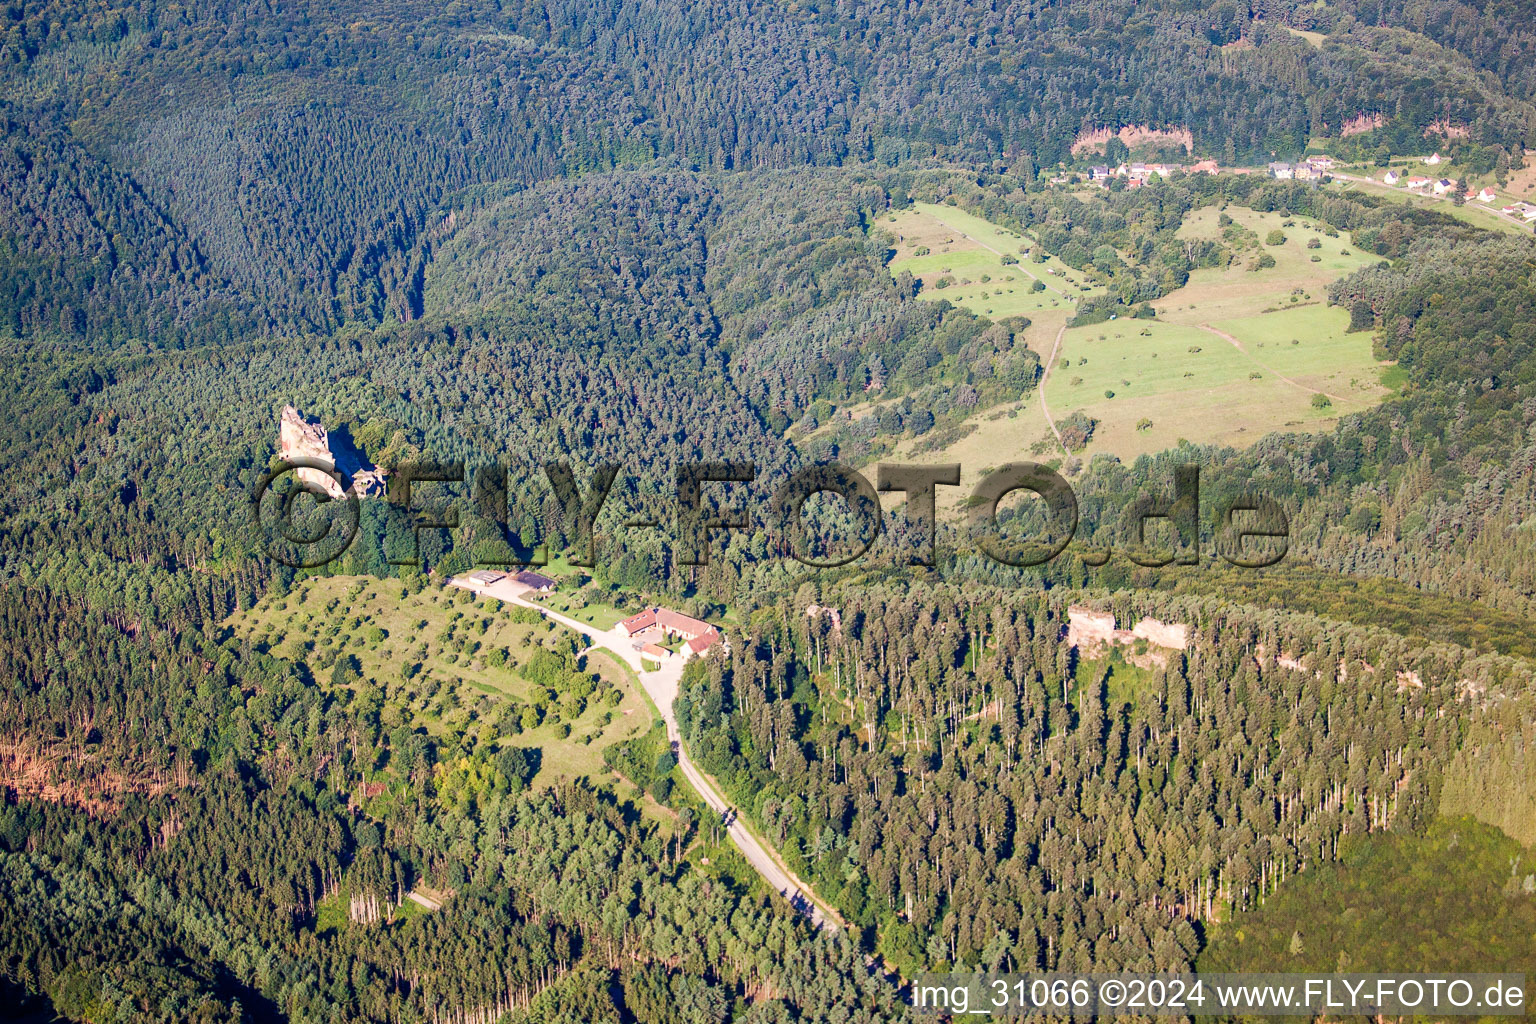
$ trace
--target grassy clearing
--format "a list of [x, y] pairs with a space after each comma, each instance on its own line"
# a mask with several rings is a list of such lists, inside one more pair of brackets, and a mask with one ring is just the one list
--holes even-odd
[[[1376, 259], [1355, 251], [1347, 232], [1330, 237], [1325, 226], [1308, 219], [1231, 207], [1224, 211], [1210, 207], [1192, 213], [1180, 229], [1181, 237], [1222, 239], [1239, 248], [1236, 266], [1196, 270], [1185, 287], [1156, 302], [1159, 322], [1123, 320], [1068, 331], [1047, 386], [1047, 398], [1057, 422], [1078, 408], [1101, 422], [1086, 454], [1109, 453], [1124, 459], [1170, 447], [1182, 439], [1244, 446], [1275, 430], [1327, 430], [1341, 414], [1367, 408], [1387, 395], [1367, 333], [1346, 334], [1347, 314], [1325, 305], [1328, 283]], [[1274, 258], [1275, 267], [1248, 270], [1264, 253]], [[1326, 409], [1312, 405], [1318, 391], [1329, 399]], [[1272, 232], [1282, 233], [1283, 244], [1268, 244]]]
[[1118, 646], [1112, 646], [1089, 657], [1082, 657], [1076, 668], [1075, 681], [1079, 688], [1094, 685], [1107, 672], [1105, 679], [1105, 706], [1115, 713], [1124, 705], [1136, 706], [1141, 700], [1157, 695], [1157, 678], [1151, 661], [1147, 661], [1148, 643], [1140, 639], [1129, 652], [1130, 658], [1144, 663], [1139, 664], [1127, 659], [1127, 652]]
[[[1156, 302], [1158, 321], [1123, 319], [1066, 331], [1045, 387], [1045, 399], [1057, 424], [1078, 409], [1100, 422], [1084, 457], [1107, 453], [1125, 460], [1178, 445], [1179, 440], [1247, 446], [1269, 432], [1330, 430], [1340, 415], [1368, 408], [1391, 393], [1382, 376], [1389, 367], [1373, 359], [1369, 333], [1347, 334], [1347, 313], [1325, 305], [1328, 284], [1377, 258], [1355, 251], [1352, 239], [1308, 218], [1213, 206], [1191, 213], [1179, 230], [1182, 237], [1216, 239], [1237, 252], [1234, 266], [1196, 270], [1185, 287]], [[940, 452], [914, 452], [910, 441], [899, 454], [925, 460], [957, 461], [963, 466], [961, 488], [940, 490], [940, 506], [953, 512], [988, 469], [1015, 459], [1054, 457], [1057, 453], [1038, 400], [1033, 398], [979, 413], [967, 423], [976, 429]], [[953, 208], [922, 206], [905, 214], [925, 232], [908, 236], [905, 246], [932, 245], [936, 236], [969, 247], [962, 255], [981, 261], [980, 243], [1019, 242], [1019, 237]], [[1070, 309], [1032, 311], [1027, 343], [1045, 360]], [[1264, 254], [1273, 258], [1275, 266], [1250, 271]], [[1317, 392], [1329, 399], [1325, 409], [1312, 405]], [[1278, 245], [1266, 244], [1275, 230], [1285, 237]]]
[[1509, 174], [1504, 191], [1513, 197], [1529, 200], [1536, 200], [1536, 150], [1525, 150], [1524, 167]]
[[[1224, 214], [1232, 220], [1232, 227], [1252, 234], [1253, 242], [1250, 248], [1239, 249], [1236, 265], [1223, 268], [1204, 268], [1193, 271], [1187, 284], [1154, 303], [1160, 320], [1193, 325], [1246, 316], [1310, 302], [1325, 302], [1329, 282], [1380, 260], [1377, 256], [1357, 251], [1347, 231], [1330, 238], [1327, 226], [1306, 218], [1230, 206], [1223, 210], [1211, 206], [1192, 212], [1178, 231], [1181, 238], [1222, 240], [1229, 231], [1220, 221]], [[1264, 253], [1274, 258], [1276, 266], [1255, 271], [1247, 268]], [[1283, 245], [1264, 244], [1271, 231], [1279, 231], [1286, 237]], [[1235, 244], [1229, 234], [1227, 245]], [[1307, 247], [1315, 240], [1317, 248]]]
[[550, 609], [582, 622], [603, 630], [609, 629], [633, 613], [624, 611], [598, 600], [589, 600], [582, 592], [557, 590], [549, 594], [535, 595], [535, 599]]
[[1312, 31], [1298, 29], [1288, 26], [1283, 26], [1287, 32], [1296, 37], [1304, 39], [1314, 47], [1320, 47], [1326, 38], [1326, 34]]
[[1271, 381], [1249, 379], [1258, 369], [1228, 342], [1195, 327], [1147, 321], [1118, 320], [1096, 326], [1068, 330], [1045, 390], [1052, 413], [1058, 422], [1079, 409], [1100, 422], [1086, 454], [1111, 453], [1124, 459], [1174, 446], [1181, 439], [1242, 444], [1303, 414], [1304, 400], [1280, 410], [1272, 407], [1276, 394]]
[[[344, 884], [339, 889], [324, 898], [316, 904], [314, 931], [318, 934], [329, 932], [333, 934], [338, 933], [350, 926], [349, 905], [353, 894], [349, 885]], [[433, 912], [427, 908], [409, 899], [404, 899], [398, 907], [385, 903], [379, 907], [387, 924], [396, 926]], [[447, 897], [439, 893], [434, 898], [441, 897], [439, 902], [446, 902]]]
[[611, 603], [616, 589], [593, 580], [588, 568], [571, 564], [566, 553], [551, 553], [545, 565], [532, 567], [534, 571], [558, 581], [559, 587], [551, 593], [527, 595], [532, 599], [556, 612], [599, 629], [606, 630], [633, 613], [622, 610]]
[[[1217, 442], [1242, 447], [1276, 430], [1314, 431], [1331, 427], [1339, 415], [1368, 408], [1390, 393], [1381, 383], [1382, 366], [1371, 357], [1369, 334], [1344, 334], [1347, 318], [1342, 310], [1311, 306], [1211, 324], [1210, 328], [1126, 319], [1067, 331], [1045, 393], [1057, 422], [1079, 408], [1100, 423], [1085, 454], [1107, 453], [1126, 459], [1172, 447], [1182, 439], [1197, 443]], [[1328, 407], [1313, 406], [1316, 392], [1327, 392]]]
[[[967, 422], [976, 425], [976, 430], [938, 453], [912, 453], [917, 441], [908, 441], [900, 447], [891, 461], [930, 462], [954, 462], [962, 465], [961, 480], [959, 487], [939, 487], [936, 496], [937, 508], [947, 516], [956, 515], [984, 476], [1004, 463], [1025, 460], [1044, 462], [1060, 455], [1036, 394], [1028, 399], [995, 407], [977, 415]], [[882, 496], [882, 501], [890, 508], [896, 495]]]
[[[1043, 252], [1034, 238], [1004, 229], [955, 207], [939, 204], [919, 204], [880, 224], [895, 240], [895, 254], [889, 266], [894, 275], [906, 270], [923, 283], [922, 298], [943, 299], [975, 313], [997, 319], [1013, 316], [1035, 317], [1052, 310], [1069, 316], [1078, 297], [1096, 292], [1082, 275], [1049, 256], [1043, 263], [1033, 262], [1033, 254]], [[1005, 265], [1005, 255], [1019, 262]]]
[[[954, 488], [940, 487], [936, 496], [937, 508], [947, 516], [957, 515], [983, 477], [999, 466], [1012, 461], [1029, 460], [1044, 462], [1059, 457], [1060, 453], [1037, 392], [1018, 400], [982, 410], [966, 421], [966, 426], [975, 428], [954, 442], [936, 450], [926, 447], [929, 438], [906, 439], [891, 458], [918, 463], [938, 461], [959, 463], [962, 468], [960, 485]], [[1068, 309], [1036, 313], [1024, 336], [1026, 344], [1045, 362], [1050, 355], [1055, 338], [1071, 314]]]
[[1380, 402], [1389, 391], [1381, 382], [1385, 366], [1373, 357], [1369, 332], [1347, 333], [1348, 315], [1341, 308], [1313, 305], [1216, 323], [1211, 326], [1240, 340], [1246, 353], [1267, 370], [1329, 397], [1336, 413], [1358, 411]]
[[[270, 598], [226, 621], [235, 634], [273, 653], [306, 663], [318, 683], [352, 691], [377, 690], [383, 698], [381, 721], [387, 731], [401, 727], [422, 730], [446, 744], [536, 747], [542, 751], [542, 764], [534, 786], [579, 776], [608, 777], [601, 749], [648, 730], [654, 718], [633, 671], [599, 651], [586, 655], [579, 667], [597, 681], [593, 694], [580, 703], [531, 683], [523, 673], [537, 652], [571, 645], [569, 632], [526, 610], [457, 590], [430, 587], [413, 594], [398, 581], [356, 577], [332, 577], [305, 581], [284, 598]], [[349, 656], [357, 661], [355, 677], [337, 683], [336, 662]], [[538, 723], [522, 714], [535, 704], [543, 709]]]

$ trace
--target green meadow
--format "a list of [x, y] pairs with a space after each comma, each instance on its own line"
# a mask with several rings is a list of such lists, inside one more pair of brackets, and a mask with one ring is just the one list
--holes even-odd
[[1200, 328], [1152, 321], [1116, 320], [1104, 324], [1068, 330], [1046, 383], [1045, 395], [1052, 416], [1058, 423], [1078, 409], [1099, 422], [1085, 455], [1108, 453], [1124, 459], [1172, 447], [1182, 440], [1243, 445], [1277, 428], [1312, 429], [1330, 418], [1331, 412], [1310, 407], [1310, 395], [1275, 379], [1225, 339]]
[[[609, 776], [601, 750], [649, 730], [654, 718], [634, 673], [604, 652], [594, 651], [576, 660], [580, 673], [593, 679], [591, 693], [557, 692], [531, 680], [538, 652], [568, 651], [586, 647], [573, 633], [524, 609], [454, 588], [429, 586], [418, 591], [395, 580], [337, 576], [305, 580], [284, 596], [271, 595], [226, 622], [234, 633], [271, 654], [304, 663], [315, 680], [348, 700], [379, 700], [382, 729], [419, 731], [451, 749], [537, 747], [543, 760], [533, 785], [547, 785], [564, 778]], [[576, 605], [581, 599], [557, 591], [558, 603]], [[346, 671], [337, 672], [337, 662], [355, 658], [355, 670]], [[385, 765], [378, 778], [391, 784], [399, 782]], [[598, 618], [612, 611], [599, 606]]]
[[1385, 397], [1387, 390], [1380, 382], [1385, 365], [1373, 357], [1370, 332], [1347, 333], [1348, 315], [1344, 309], [1317, 304], [1244, 318], [1216, 322], [1210, 326], [1239, 340], [1249, 357], [1267, 369], [1303, 387], [1326, 394], [1333, 402], [1336, 412], [1356, 411], [1374, 405]]
[[[1045, 404], [1057, 424], [1078, 409], [1099, 422], [1083, 456], [1110, 454], [1125, 460], [1188, 442], [1245, 446], [1274, 431], [1313, 431], [1331, 428], [1340, 415], [1365, 410], [1391, 393], [1381, 379], [1390, 366], [1374, 359], [1370, 332], [1347, 333], [1348, 312], [1325, 304], [1329, 283], [1378, 259], [1356, 251], [1350, 235], [1304, 217], [1214, 205], [1191, 213], [1179, 230], [1180, 237], [1218, 239], [1232, 254], [1229, 266], [1194, 270], [1186, 286], [1155, 302], [1157, 320], [1120, 319], [1065, 331], [1044, 387]], [[948, 205], [919, 204], [881, 225], [897, 238], [893, 274], [906, 269], [924, 282], [924, 297], [942, 297], [993, 319], [1020, 314], [1033, 320], [1027, 341], [1045, 361], [1060, 329], [1070, 316], [1084, 279], [1055, 260], [1004, 265], [999, 254], [1039, 249], [1033, 240]], [[975, 428], [938, 455], [985, 467], [1015, 457], [1058, 454], [1039, 400], [1027, 400], [1005, 411], [984, 410], [969, 425]], [[1045, 291], [1025, 291], [1019, 286], [1038, 277], [1047, 282]], [[947, 278], [955, 283], [937, 290], [937, 282]], [[1273, 231], [1284, 239], [1271, 245]]]
[[1210, 324], [1206, 327], [1127, 319], [1067, 331], [1046, 383], [1045, 398], [1057, 423], [1078, 409], [1099, 422], [1085, 454], [1109, 453], [1125, 459], [1171, 447], [1183, 440], [1244, 446], [1273, 431], [1311, 431], [1330, 427], [1339, 415], [1368, 408], [1389, 393], [1381, 383], [1382, 365], [1372, 357], [1369, 333], [1345, 334], [1348, 316], [1340, 309], [1315, 305]]
[[[933, 300], [943, 299], [972, 312], [995, 319], [1060, 311], [1069, 315], [1079, 297], [1097, 293], [1084, 276], [1047, 254], [1043, 262], [1034, 262], [1034, 255], [1044, 253], [1033, 237], [1004, 229], [953, 206], [919, 203], [878, 225], [893, 237], [895, 254], [888, 265], [893, 275], [906, 271], [922, 282], [921, 298]], [[1004, 263], [1005, 255], [1018, 262]]]
[[[1216, 240], [1231, 249], [1234, 258], [1227, 267], [1194, 269], [1185, 286], [1154, 302], [1158, 318], [1177, 323], [1198, 324], [1249, 316], [1312, 302], [1326, 302], [1327, 286], [1336, 279], [1380, 260], [1376, 255], [1357, 251], [1348, 232], [1337, 232], [1312, 219], [1231, 206], [1222, 209], [1212, 205], [1188, 214], [1178, 233], [1180, 238]], [[1284, 235], [1284, 243], [1272, 246], [1266, 242], [1274, 230]], [[1263, 255], [1274, 258], [1275, 266], [1254, 269]]]

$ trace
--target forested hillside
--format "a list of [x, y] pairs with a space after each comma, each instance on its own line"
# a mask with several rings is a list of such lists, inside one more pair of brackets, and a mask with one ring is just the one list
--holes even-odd
[[131, 333], [166, 342], [421, 316], [423, 271], [448, 201], [487, 185], [514, 188], [667, 155], [697, 169], [726, 170], [957, 157], [990, 168], [1041, 168], [1067, 156], [1081, 131], [1134, 125], [1190, 131], [1196, 150], [1231, 162], [1297, 155], [1311, 136], [1337, 134], [1346, 122], [1381, 115], [1381, 137], [1418, 136], [1435, 124], [1517, 157], [1532, 138], [1529, 84], [1513, 69], [1525, 26], [1514, 16], [1457, 7], [1452, 16], [1328, 8], [1333, 36], [1319, 48], [1277, 26], [1313, 26], [1313, 7], [1106, 3], [783, 8], [775, 4], [699, 7], [435, 5], [129, 6], [7, 5], [0, 63], [7, 122], [0, 241], [9, 252], [6, 314], [17, 331], [48, 329], [102, 343]]
[[[16, 0], [0, 7], [0, 1010], [109, 1020], [758, 1023], [902, 1020], [911, 977], [928, 970], [1317, 969], [1441, 969], [1444, 948], [1483, 970], [1534, 970], [1529, 949], [1473, 922], [1482, 907], [1513, 928], [1532, 919], [1531, 891], [1491, 873], [1532, 839], [1536, 549], [1536, 245], [1520, 217], [1397, 195], [1362, 179], [1274, 180], [1263, 167], [1325, 147], [1341, 161], [1446, 152], [1505, 181], [1526, 173], [1536, 141], [1536, 42], [1521, 5], [1344, 2], [684, 3], [135, 3]], [[868, 554], [819, 572], [793, 559], [768, 502], [797, 468], [837, 460], [875, 480], [877, 462], [950, 463], [979, 472], [1033, 458], [1069, 479], [1079, 501], [1076, 540], [1050, 564], [1015, 568], [983, 555], [965, 494], [945, 487], [931, 566], [924, 532], [890, 492]], [[462, 499], [457, 529], [423, 531], [382, 497], [362, 500], [358, 540], [327, 566], [278, 565], [251, 507], [289, 404], [386, 472], [419, 459], [505, 467], [506, 507]], [[1285, 388], [1301, 414], [1226, 444], [1184, 426], [1209, 411], [1195, 399], [1121, 433], [1168, 440], [1128, 450], [1092, 446], [1111, 412], [1046, 410], [1047, 382], [1121, 401], [1143, 382], [1111, 359], [1181, 330], [1166, 356], [1246, 358], [1237, 379]], [[595, 659], [581, 635], [658, 604], [709, 620], [729, 640], [687, 664], [675, 706], [652, 707], [632, 664]], [[1267, 366], [1221, 323], [1297, 312], [1353, 347], [1351, 405]], [[754, 463], [751, 483], [712, 485], [706, 503], [743, 514], [699, 566], [679, 557], [678, 468], [723, 460]], [[1403, 877], [1445, 909], [1376, 938], [1346, 920], [1290, 940], [1298, 922]], [[1152, 565], [1132, 511], [1194, 464], [1202, 482], [1179, 562]], [[1228, 565], [1226, 509], [1241, 495], [1270, 498], [1289, 521], [1284, 562], [1259, 571]], [[443, 585], [478, 564], [544, 557], [557, 588], [536, 608], [513, 609]], [[584, 565], [579, 522], [545, 471], [566, 460], [584, 489], [598, 464], [620, 467]], [[816, 500], [808, 517], [822, 548], [856, 548], [865, 524], [836, 500]], [[778, 892], [727, 834], [737, 816], [810, 892]], [[1194, 163], [1220, 163], [1097, 185], [1082, 178], [1099, 161]], [[1189, 294], [1220, 277], [1238, 310], [1207, 318]], [[1093, 613], [1153, 630], [1108, 642], [1081, 633]], [[713, 812], [685, 771], [686, 753], [733, 805]], [[1039, 529], [1037, 506], [1007, 502], [1001, 529]], [[788, 895], [818, 899], [832, 925], [817, 931]], [[1287, 326], [1267, 342], [1292, 354], [1317, 340]], [[1277, 287], [1277, 252], [1314, 277]], [[1194, 396], [1197, 369], [1164, 374]]]
[[1387, 828], [1415, 830], [1435, 816], [1441, 769], [1466, 728], [1499, 730], [1515, 724], [1509, 715], [1442, 716], [1473, 692], [1495, 701], [1529, 693], [1529, 667], [1496, 659], [1470, 660], [1453, 648], [1416, 647], [1374, 631], [1341, 629], [1299, 616], [1229, 612], [1213, 604], [1155, 602], [1153, 609], [1194, 625], [1198, 654], [1124, 658], [1060, 645], [1063, 608], [980, 593], [966, 597], [916, 588], [875, 592], [843, 605], [840, 631], [792, 606], [762, 620], [757, 645], [696, 674], [679, 703], [690, 746], [754, 813], [795, 863], [906, 972], [941, 963], [1118, 970], [1181, 969], [1199, 948], [1201, 931], [1231, 912], [1259, 906], [1283, 879], [1336, 856], [1341, 838]]

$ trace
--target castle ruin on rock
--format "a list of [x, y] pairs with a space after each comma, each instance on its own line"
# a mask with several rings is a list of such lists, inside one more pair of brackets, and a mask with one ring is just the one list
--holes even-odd
[[[292, 404], [285, 406], [280, 414], [278, 458], [285, 461], [313, 460], [333, 470], [338, 468], [338, 461], [332, 449], [330, 436], [322, 424], [309, 422]], [[383, 494], [386, 470], [360, 464], [360, 460], [352, 459], [357, 465], [339, 467], [351, 480], [354, 493], [361, 497]], [[295, 470], [301, 482], [317, 486], [332, 498], [340, 499], [345, 496], [345, 488], [332, 476], [320, 468], [300, 467]]]

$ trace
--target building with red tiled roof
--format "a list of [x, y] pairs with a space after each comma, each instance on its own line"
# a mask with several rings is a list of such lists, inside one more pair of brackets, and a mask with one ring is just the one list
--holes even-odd
[[699, 636], [687, 641], [681, 652], [685, 661], [702, 654], [721, 641], [721, 636], [717, 631], [706, 635]]
[[[699, 655], [723, 640], [717, 627], [704, 621], [668, 609], [652, 607], [620, 622], [616, 628], [626, 636], [632, 637], [656, 634], [666, 637], [677, 637], [686, 641], [680, 652], [685, 661]], [[640, 648], [642, 652], [658, 656], [649, 651], [653, 644]], [[661, 655], [671, 657], [670, 653], [658, 647]]]
[[618, 623], [616, 628], [628, 636], [633, 636], [645, 630], [656, 626], [656, 608], [645, 610], [638, 614]]
[[718, 633], [717, 628], [706, 622], [666, 609], [656, 609], [657, 624], [667, 633], [689, 639]]
[[620, 622], [616, 627], [630, 637], [649, 629], [656, 628], [668, 635], [678, 636], [686, 640], [718, 633], [717, 628], [706, 622], [668, 609], [652, 607]]

